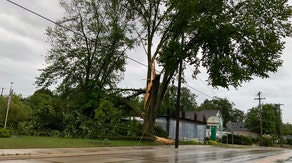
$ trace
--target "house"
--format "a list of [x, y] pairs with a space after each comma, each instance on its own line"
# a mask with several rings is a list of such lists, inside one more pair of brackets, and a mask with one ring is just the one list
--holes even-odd
[[219, 138], [221, 139], [223, 135], [223, 124], [224, 120], [222, 115], [220, 111], [221, 110], [203, 110], [195, 112], [197, 116], [197, 120], [201, 121], [205, 119], [206, 119], [207, 124], [206, 129], [206, 137], [211, 137], [212, 132], [211, 129], [212, 127], [216, 127], [216, 135], [213, 135], [217, 137], [215, 138]]
[[245, 123], [243, 122], [234, 122], [228, 121], [226, 125], [226, 131], [227, 131], [236, 135], [240, 135], [248, 137], [257, 138], [258, 136], [258, 134], [250, 131], [245, 127]]
[[[218, 110], [203, 110], [201, 111], [183, 111], [180, 113], [179, 134], [179, 139], [183, 140], [184, 139], [197, 139], [201, 141], [205, 139], [205, 137], [210, 137], [211, 135], [211, 126], [215, 127], [217, 129], [215, 135], [220, 138], [222, 137], [223, 123], [223, 119], [220, 111]], [[176, 123], [176, 117], [158, 116], [156, 123], [158, 125], [168, 132], [171, 139], [175, 139]], [[216, 124], [210, 124], [212, 117], [216, 119]]]

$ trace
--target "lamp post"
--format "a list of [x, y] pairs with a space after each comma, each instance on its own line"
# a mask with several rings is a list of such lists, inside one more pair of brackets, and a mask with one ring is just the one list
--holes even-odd
[[10, 104], [13, 93], [13, 89], [12, 88], [13, 82], [11, 82], [11, 84], [9, 94], [7, 106], [7, 110], [5, 119], [4, 128], [5, 129], [6, 129], [8, 116]]

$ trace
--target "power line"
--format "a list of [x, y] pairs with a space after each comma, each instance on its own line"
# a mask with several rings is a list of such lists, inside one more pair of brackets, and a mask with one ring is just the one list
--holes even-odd
[[204, 96], [211, 98], [211, 99], [214, 98], [209, 95], [205, 93], [204, 93], [201, 91], [189, 85], [184, 83], [184, 85], [185, 85], [194, 90], [202, 94], [202, 95], [206, 95]]
[[[67, 30], [72, 32], [73, 33], [83, 36], [82, 34], [63, 25], [51, 19], [47, 18], [47, 17], [40, 14], [17, 3], [10, 0], [5, 0], [8, 2], [29, 12], [41, 18], [50, 22]], [[203, 95], [212, 99], [213, 97], [210, 96], [205, 93], [204, 93], [193, 87], [187, 84], [183, 84], [194, 90], [202, 94]], [[127, 58], [143, 66], [148, 67], [147, 65], [132, 58], [128, 56], [124, 56]], [[156, 70], [157, 72], [161, 73], [160, 71]]]
[[[127, 56], [124, 56], [127, 58], [143, 66], [148, 67], [147, 65], [143, 63], [132, 58]], [[158, 72], [161, 72], [159, 71], [155, 70]]]
[[[55, 21], [34, 11], [33, 11], [30, 9], [10, 0], [5, 0], [8, 2], [29, 12], [41, 18], [50, 22], [67, 30], [72, 32], [73, 33], [78, 34], [76, 35], [85, 36], [80, 33], [65, 26], [59, 23], [58, 23]], [[137, 63], [146, 67], [148, 67], [147, 65], [132, 58], [128, 56], [124, 56], [127, 58]]]
[[[200, 81], [202, 83], [216, 96], [218, 95], [204, 82], [197, 74], [196, 79], [197, 77]], [[187, 66], [192, 70], [190, 71], [194, 71], [190, 65]]]
[[27, 11], [37, 16], [50, 22], [67, 30], [78, 35], [83, 36], [82, 34], [67, 27], [49, 18], [29, 9], [17, 3], [10, 0], [5, 0], [8, 2]]

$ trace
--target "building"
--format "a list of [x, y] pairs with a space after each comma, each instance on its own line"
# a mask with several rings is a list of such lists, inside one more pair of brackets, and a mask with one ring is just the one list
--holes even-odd
[[207, 124], [206, 129], [206, 137], [211, 137], [211, 130], [212, 126], [215, 126], [216, 128], [216, 138], [220, 138], [221, 139], [223, 135], [223, 124], [224, 120], [222, 115], [220, 111], [221, 110], [200, 110], [202, 111], [195, 112], [197, 116], [197, 120], [201, 121], [205, 119], [206, 119]]
[[[198, 139], [199, 141], [203, 141], [206, 136], [206, 122], [202, 122], [196, 121], [192, 119], [187, 119], [182, 117], [180, 118], [179, 129], [179, 139], [182, 140]], [[173, 118], [161, 117], [162, 116], [158, 117], [156, 123], [165, 130], [169, 133], [169, 138], [174, 139], [175, 139], [176, 129], [176, 118]]]
[[[211, 126], [215, 126], [216, 130], [216, 137], [220, 138], [222, 137], [223, 123], [223, 119], [220, 111], [218, 110], [204, 110], [202, 111], [184, 111], [180, 113], [179, 134], [179, 139], [184, 140], [194, 139], [198, 139], [199, 141], [203, 141], [206, 137], [210, 137], [211, 135]], [[158, 125], [168, 132], [171, 139], [175, 139], [176, 123], [176, 117], [159, 116], [156, 121], [157, 125]], [[208, 119], [211, 117], [216, 117], [218, 123], [214, 124], [208, 124]]]
[[231, 134], [244, 136], [247, 137], [257, 138], [258, 136], [258, 134], [250, 131], [245, 127], [245, 123], [243, 122], [234, 122], [228, 121], [226, 125], [226, 131], [231, 133]]

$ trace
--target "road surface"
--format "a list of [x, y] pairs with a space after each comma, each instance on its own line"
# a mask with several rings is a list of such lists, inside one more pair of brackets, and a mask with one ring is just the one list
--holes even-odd
[[0, 156], [0, 162], [13, 163], [77, 163], [81, 162], [94, 163], [113, 163], [111, 162], [120, 163], [203, 163], [217, 163], [222, 162], [235, 163], [240, 162], [249, 163], [268, 163], [272, 162], [281, 163], [292, 163], [292, 150], [287, 149], [275, 148], [254, 147], [246, 148], [223, 148], [214, 146], [200, 145], [196, 145], [194, 146], [181, 146], [177, 149], [172, 146], [142, 147], [115, 147], [95, 148], [53, 149], [31, 149], [7, 150], [0, 150], [0, 155], [2, 151], [2, 156]]

